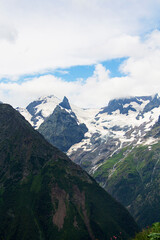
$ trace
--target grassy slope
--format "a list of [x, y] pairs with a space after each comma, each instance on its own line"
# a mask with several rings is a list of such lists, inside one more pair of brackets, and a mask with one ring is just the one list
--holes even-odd
[[148, 150], [148, 146], [141, 146], [131, 149], [126, 148], [116, 155], [106, 161], [94, 174], [95, 179], [108, 191], [125, 206], [127, 207], [134, 217], [137, 222], [142, 226], [149, 225], [156, 221], [160, 221], [160, 214], [159, 216], [160, 206], [159, 204], [160, 200], [160, 171], [159, 173], [160, 164], [159, 160], [160, 156], [160, 142], [152, 146], [152, 150]]

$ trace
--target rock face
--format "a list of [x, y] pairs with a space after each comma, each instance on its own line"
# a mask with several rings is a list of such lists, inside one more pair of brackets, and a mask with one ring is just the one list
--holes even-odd
[[149, 102], [144, 108], [143, 113], [146, 113], [152, 110], [152, 109], [160, 107], [160, 99], [158, 94], [156, 94]]
[[80, 124], [78, 125], [76, 117], [74, 113], [70, 112], [67, 111], [59, 106], [57, 106], [51, 115], [43, 122], [38, 130], [42, 135], [44, 135], [49, 142], [60, 149], [62, 151], [66, 152], [70, 147], [76, 143], [80, 142], [84, 137], [84, 135], [88, 130], [85, 124]]
[[60, 106], [68, 110], [71, 110], [71, 107], [67, 98], [65, 96], [63, 100], [59, 105], [60, 105]]
[[[141, 97], [134, 97], [136, 98], [122, 99], [115, 99], [110, 101], [107, 107], [103, 108], [103, 110], [99, 112], [102, 113], [108, 113], [110, 116], [114, 111], [119, 110], [120, 112], [120, 114], [128, 114], [129, 111], [133, 111], [136, 112], [136, 109], [131, 105], [134, 103], [136, 103], [140, 105], [142, 104], [142, 100]], [[149, 98], [146, 98], [146, 100], [150, 100], [151, 97], [147, 97]]]
[[31, 240], [48, 239], [60, 240], [58, 239], [69, 240], [110, 239], [112, 236], [122, 232], [123, 239], [127, 239], [132, 236], [137, 229], [137, 226], [127, 211], [109, 195], [85, 172], [78, 166], [73, 163], [67, 156], [51, 145], [36, 131], [30, 125], [21, 115], [10, 106], [2, 103], [0, 106], [0, 235], [2, 239]]

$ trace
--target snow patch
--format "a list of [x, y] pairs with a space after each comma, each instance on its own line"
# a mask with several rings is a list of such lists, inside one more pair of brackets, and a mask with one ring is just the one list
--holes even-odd
[[16, 108], [17, 112], [18, 110], [23, 117], [24, 115], [24, 117], [32, 126], [32, 119], [31, 121], [32, 116], [28, 111], [28, 110], [24, 108], [18, 108], [20, 107]]
[[42, 101], [42, 103], [40, 103], [40, 104], [36, 106], [36, 113], [37, 115], [40, 111], [42, 115], [45, 118], [52, 114], [57, 105], [61, 102], [61, 100], [54, 96], [48, 96], [50, 97], [40, 98], [39, 97], [38, 101]]
[[158, 140], [152, 137], [148, 138], [143, 144], [144, 145], [152, 145], [158, 143]]

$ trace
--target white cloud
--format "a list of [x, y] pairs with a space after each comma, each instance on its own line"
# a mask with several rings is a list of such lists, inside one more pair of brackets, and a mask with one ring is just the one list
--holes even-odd
[[78, 79], [75, 81], [66, 82], [63, 78], [58, 78], [52, 75], [47, 75], [26, 80], [26, 81], [19, 84], [15, 82], [3, 83], [0, 84], [0, 100], [14, 105], [15, 106], [24, 106], [39, 97], [52, 94], [62, 99], [66, 95], [72, 103], [81, 107], [100, 107], [105, 106], [110, 99], [120, 97], [148, 95], [160, 92], [160, 70], [159, 66], [160, 58], [160, 43], [159, 39], [160, 35], [159, 31], [155, 31], [149, 35], [143, 43], [138, 39], [136, 40], [137, 44], [136, 48], [132, 49], [132, 55], [122, 64], [120, 68], [123, 73], [127, 73], [127, 75], [122, 77], [116, 77], [112, 78], [110, 75], [110, 71], [101, 64], [95, 65], [95, 69], [92, 76], [88, 77], [86, 80]]
[[137, 86], [141, 85], [144, 86], [144, 90], [146, 88], [145, 84], [146, 85], [152, 86], [152, 90], [154, 88], [153, 84], [159, 84], [160, 76], [160, 70], [159, 66], [160, 60], [160, 32], [156, 30], [151, 33], [151, 34], [147, 36], [146, 40], [142, 43], [140, 43], [140, 49], [134, 48], [135, 54], [133, 53], [128, 60], [127, 59], [121, 67], [121, 71], [129, 75], [131, 78], [136, 80], [137, 84]]
[[[19, 75], [28, 74], [39, 72], [43, 72], [49, 69], [55, 69], [58, 67], [67, 67], [75, 65], [84, 65], [96, 63], [103, 60], [119, 57], [129, 56], [137, 43], [138, 35], [145, 33], [158, 26], [159, 21], [159, 16], [160, 4], [158, 0], [129, 0], [111, 0], [91, 0], [61, 0], [57, 1], [53, 0], [41, 0], [37, 1], [25, 0], [24, 1], [18, 0], [0, 0], [0, 26], [7, 26], [5, 30], [0, 28], [0, 38], [8, 41], [0, 41], [0, 77], [10, 77], [13, 79]], [[13, 39], [12, 44], [9, 40]]]
[[141, 95], [146, 95], [153, 94], [160, 91], [160, 70], [159, 66], [160, 60], [160, 31], [155, 31], [146, 37], [145, 41], [141, 42], [139, 38], [133, 43], [134, 48], [130, 49], [131, 55], [121, 66], [120, 70], [128, 75], [121, 77], [116, 77], [114, 78], [110, 77], [110, 71], [105, 68], [102, 64], [97, 64], [92, 76], [91, 76], [84, 81], [83, 79], [71, 82], [67, 82], [63, 79], [51, 75], [47, 75], [31, 79], [21, 83], [21, 84], [15, 82], [3, 83], [0, 84], [0, 89], [1, 101], [9, 102], [15, 106], [23, 106], [34, 100], [40, 96], [54, 94], [58, 97], [63, 98], [64, 95], [70, 99], [72, 103], [82, 107], [101, 107], [106, 105], [108, 101], [112, 98]]
[[17, 33], [16, 29], [13, 28], [13, 27], [5, 25], [0, 25], [0, 40], [6, 40], [10, 42], [10, 43], [14, 43], [17, 38]]
[[[29, 0], [4, 0], [0, 0], [0, 78], [5, 77], [9, 78], [13, 82], [4, 83], [0, 82], [0, 100], [11, 103], [15, 106], [23, 106], [38, 97], [42, 95], [54, 94], [61, 98], [65, 95], [69, 97], [72, 102], [80, 106], [87, 107], [93, 107], [106, 105], [107, 101], [112, 98], [133, 95], [145, 95], [160, 92], [160, 72], [159, 68], [160, 58], [160, 31], [152, 29], [158, 29], [159, 20], [160, 4], [159, 0], [100, 0], [61, 0], [57, 1], [53, 0], [37, 0], [33, 1]], [[76, 65], [89, 65], [96, 64], [94, 73], [85, 82], [83, 79], [72, 82], [67, 82], [63, 79], [48, 75], [26, 80], [20, 83], [16, 82], [21, 75], [28, 74], [45, 73], [45, 71], [68, 67]], [[120, 70], [127, 75], [124, 77], [111, 78], [109, 70], [105, 69], [99, 62], [104, 60], [122, 57], [128, 57], [120, 68]]]

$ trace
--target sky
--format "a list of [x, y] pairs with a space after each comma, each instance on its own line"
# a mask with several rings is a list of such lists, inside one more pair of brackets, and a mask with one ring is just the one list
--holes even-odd
[[117, 98], [133, 96], [152, 95], [160, 91], [160, 0], [59, 0], [0, 0], [0, 101], [8, 103], [16, 107], [25, 107], [32, 101], [41, 96], [54, 95], [61, 99], [65, 96], [74, 104], [80, 107], [104, 107], [112, 98]]

